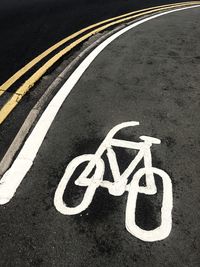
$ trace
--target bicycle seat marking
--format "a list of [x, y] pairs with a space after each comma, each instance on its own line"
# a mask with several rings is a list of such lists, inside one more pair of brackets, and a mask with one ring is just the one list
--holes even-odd
[[[126, 229], [134, 236], [144, 241], [152, 242], [164, 239], [170, 234], [172, 226], [172, 210], [173, 206], [172, 185], [169, 175], [164, 171], [152, 166], [151, 146], [154, 144], [158, 144], [162, 143], [159, 139], [147, 136], [140, 136], [141, 142], [136, 142], [118, 139], [114, 138], [115, 134], [122, 129], [139, 125], [139, 122], [133, 121], [132, 121], [119, 124], [112, 129], [110, 131], [97, 150], [95, 154], [84, 154], [73, 159], [68, 165], [63, 176], [60, 181], [55, 193], [54, 204], [57, 210], [64, 215], [73, 215], [78, 214], [88, 208], [92, 201], [98, 187], [102, 187], [107, 189], [109, 194], [116, 196], [122, 196], [127, 190], [128, 194], [126, 209], [125, 222]], [[139, 227], [136, 223], [136, 206], [138, 194], [153, 195], [157, 193], [157, 187], [155, 181], [155, 174], [161, 177], [163, 186], [163, 196], [161, 212], [161, 222], [160, 226], [152, 230], [145, 230]], [[68, 207], [66, 203], [63, 200], [63, 195], [69, 181], [78, 166], [84, 162], [88, 162], [85, 168], [75, 181], [76, 186], [86, 187], [86, 191], [80, 204], [75, 207]], [[125, 170], [121, 174], [118, 164], [115, 152], [112, 147], [128, 148], [131, 149], [138, 150], [138, 153]], [[105, 165], [102, 156], [105, 151], [106, 153], [114, 183], [104, 179]], [[144, 160], [144, 167], [139, 169], [135, 174], [134, 172], [135, 168], [141, 160]], [[143, 175], [145, 178], [145, 186], [141, 186], [139, 183]], [[89, 176], [94, 168], [95, 170], [91, 178]], [[128, 178], [134, 173], [130, 182], [128, 182]]]

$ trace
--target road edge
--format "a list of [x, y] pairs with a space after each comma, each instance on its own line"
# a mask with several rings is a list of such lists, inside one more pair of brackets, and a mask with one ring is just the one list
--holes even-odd
[[[32, 130], [42, 114], [41, 112], [48, 104], [51, 100], [55, 93], [56, 89], [61, 88], [63, 84], [68, 78], [72, 72], [76, 69], [77, 65], [79, 65], [90, 52], [101, 43], [114, 34], [124, 28], [130, 25], [146, 18], [154, 16], [156, 14], [161, 14], [167, 11], [154, 11], [156, 12], [150, 15], [145, 15], [137, 19], [134, 19], [117, 27], [112, 30], [108, 30], [108, 32], [104, 33], [100, 33], [103, 35], [100, 37], [78, 54], [57, 77], [51, 84], [29, 113], [17, 134], [2, 159], [0, 163], [0, 178], [2, 177], [17, 156], [19, 150], [23, 143], [28, 137]], [[195, 7], [199, 7], [200, 5], [196, 4], [189, 7], [177, 8], [172, 8], [173, 12], [180, 10], [189, 9]]]
[[[0, 179], [9, 167], [13, 161], [22, 144], [28, 136], [31, 130], [39, 119], [40, 112], [47, 106], [50, 101], [50, 97], [53, 96], [57, 88], [60, 88], [67, 79], [70, 74], [84, 59], [93, 49], [105, 40], [116, 32], [133, 23], [133, 21], [127, 23], [125, 23], [119, 26], [112, 30], [105, 33], [91, 44], [87, 47], [71, 61], [50, 85], [29, 113], [11, 144], [2, 159], [0, 163]], [[141, 19], [133, 20], [135, 22]], [[90, 40], [92, 38], [92, 37], [88, 39]], [[143, 18], [147, 16], [141, 17]]]

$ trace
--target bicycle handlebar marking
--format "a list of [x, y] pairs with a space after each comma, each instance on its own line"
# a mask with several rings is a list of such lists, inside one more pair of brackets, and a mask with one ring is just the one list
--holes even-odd
[[[128, 192], [128, 196], [126, 210], [126, 217], [125, 221], [126, 229], [133, 235], [141, 240], [150, 242], [164, 239], [169, 235], [172, 227], [172, 210], [173, 206], [172, 185], [171, 180], [167, 173], [160, 169], [153, 167], [152, 164], [151, 148], [152, 144], [161, 144], [160, 140], [152, 137], [142, 136], [139, 138], [144, 142], [134, 142], [114, 138], [115, 134], [123, 128], [139, 125], [139, 122], [131, 121], [122, 123], [111, 129], [102, 143], [97, 150], [95, 154], [87, 154], [76, 157], [69, 163], [61, 180], [56, 190], [54, 200], [54, 205], [59, 212], [65, 215], [74, 215], [80, 213], [89, 207], [92, 201], [97, 188], [102, 187], [107, 188], [109, 193], [114, 196], [122, 196], [126, 190]], [[158, 175], [162, 178], [163, 188], [163, 198], [161, 212], [161, 225], [155, 229], [149, 231], [141, 229], [135, 222], [135, 217], [137, 198], [139, 193], [150, 195], [153, 195], [157, 193], [157, 189], [154, 174]], [[78, 166], [84, 162], [88, 162], [88, 163], [83, 171], [75, 181], [76, 186], [86, 186], [86, 191], [80, 204], [75, 207], [68, 207], [63, 200], [63, 194], [71, 177]], [[139, 151], [138, 153], [121, 175], [120, 172], [116, 155], [112, 147], [118, 147], [134, 149]], [[114, 182], [103, 180], [105, 171], [105, 165], [102, 156], [105, 151], [107, 156]], [[128, 179], [135, 169], [138, 164], [144, 158], [144, 168], [139, 169], [133, 176], [132, 181], [128, 183]], [[139, 186], [139, 181], [145, 174], [146, 186]], [[95, 171], [92, 177], [87, 178], [94, 168], [95, 166]]]

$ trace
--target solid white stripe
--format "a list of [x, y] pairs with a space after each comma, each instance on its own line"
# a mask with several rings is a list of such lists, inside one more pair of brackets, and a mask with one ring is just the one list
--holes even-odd
[[118, 37], [134, 27], [158, 17], [179, 11], [192, 8], [199, 7], [200, 5], [188, 7], [180, 8], [174, 10], [163, 12], [141, 20], [134, 23], [121, 30], [110, 37], [102, 43], [89, 54], [86, 58], [77, 68], [68, 79], [49, 104], [36, 125], [34, 129], [25, 143], [16, 159], [8, 171], [5, 173], [0, 181], [0, 204], [4, 204], [10, 201], [14, 195], [18, 187], [27, 173], [31, 167], [38, 151], [50, 127], [60, 108], [67, 97], [71, 91], [82, 75], [91, 63], [103, 49]]

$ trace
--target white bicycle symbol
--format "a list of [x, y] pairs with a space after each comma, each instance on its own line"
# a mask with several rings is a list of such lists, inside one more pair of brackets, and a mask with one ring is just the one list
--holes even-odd
[[[170, 233], [172, 225], [172, 208], [173, 204], [172, 189], [172, 185], [171, 180], [167, 173], [160, 169], [153, 167], [152, 166], [151, 148], [152, 144], [161, 144], [160, 140], [152, 137], [144, 136], [140, 136], [141, 142], [134, 142], [114, 138], [115, 134], [120, 130], [124, 128], [139, 125], [139, 122], [132, 121], [122, 123], [116, 126], [109, 132], [104, 140], [97, 150], [95, 154], [87, 154], [76, 157], [69, 163], [61, 180], [56, 190], [54, 200], [54, 205], [59, 212], [65, 215], [74, 215], [80, 213], [88, 208], [93, 199], [95, 192], [98, 187], [102, 187], [107, 188], [110, 194], [116, 196], [121, 196], [126, 190], [128, 194], [125, 219], [126, 228], [132, 235], [144, 241], [157, 241], [166, 238]], [[145, 230], [140, 228], [136, 223], [135, 217], [136, 205], [138, 193], [142, 193], [148, 195], [152, 195], [157, 193], [154, 174], [158, 175], [162, 178], [163, 188], [163, 198], [161, 212], [161, 225], [153, 230]], [[78, 178], [75, 180], [75, 184], [87, 188], [81, 203], [75, 207], [68, 207], [66, 203], [63, 200], [63, 194], [70, 179], [77, 167], [84, 162], [88, 162], [85, 168]], [[121, 174], [118, 165], [116, 155], [112, 147], [117, 147], [133, 149], [139, 151], [135, 157], [131, 162], [125, 171]], [[102, 156], [105, 151], [107, 156], [114, 182], [103, 180], [105, 169], [105, 165]], [[144, 168], [140, 168], [133, 176], [132, 180], [128, 184], [128, 178], [133, 172], [137, 165], [144, 158]], [[139, 185], [140, 180], [145, 174], [145, 186]], [[92, 177], [88, 178], [94, 168], [96, 168]]]

